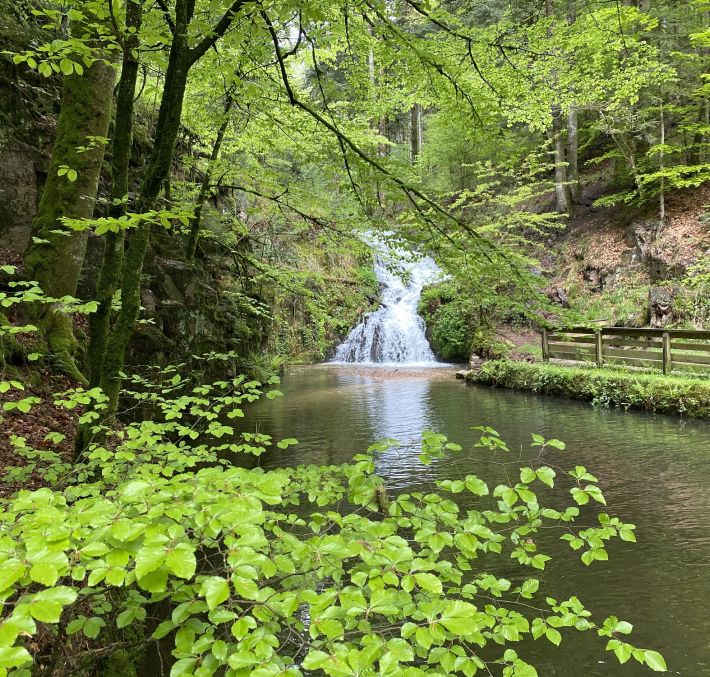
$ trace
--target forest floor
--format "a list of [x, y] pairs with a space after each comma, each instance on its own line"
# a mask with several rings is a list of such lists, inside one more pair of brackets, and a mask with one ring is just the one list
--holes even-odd
[[699, 188], [674, 192], [668, 196], [666, 203], [667, 216], [664, 227], [659, 227], [657, 208], [612, 207], [578, 216], [550, 240], [548, 250], [541, 262], [551, 288], [561, 287], [567, 292], [573, 307], [579, 303], [588, 304], [590, 297], [640, 285], [676, 283], [686, 276], [699, 258], [710, 254], [710, 229], [708, 221], [710, 206], [710, 184]]
[[[68, 410], [54, 403], [57, 394], [68, 390], [76, 385], [67, 378], [52, 372], [49, 368], [38, 370], [34, 368], [21, 369], [17, 379], [23, 383], [24, 390], [11, 390], [3, 395], [3, 402], [12, 402], [31, 397], [40, 399], [27, 413], [20, 413], [15, 410], [2, 412], [0, 419], [4, 434], [0, 438], [0, 466], [3, 470], [0, 480], [0, 498], [4, 498], [21, 489], [34, 490], [51, 485], [42, 475], [43, 461], [35, 456], [35, 451], [55, 451], [63, 461], [70, 461], [74, 454], [75, 433], [80, 409]], [[50, 433], [59, 433], [65, 437], [56, 443], [45, 438]], [[20, 438], [24, 438], [24, 446], [30, 451], [21, 451], [17, 444]], [[16, 468], [28, 469], [32, 465], [32, 469], [27, 476], [24, 472], [12, 472]]]

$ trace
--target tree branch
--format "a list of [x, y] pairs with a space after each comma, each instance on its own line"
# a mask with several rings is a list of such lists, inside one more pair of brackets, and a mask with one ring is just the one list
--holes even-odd
[[157, 5], [161, 10], [171, 33], [175, 34], [175, 25], [170, 14], [170, 10], [165, 0], [156, 0]]
[[203, 40], [190, 50], [190, 54], [189, 58], [191, 63], [195, 63], [225, 34], [232, 24], [237, 13], [247, 4], [247, 0], [235, 0], [210, 33]]
[[[464, 230], [482, 246], [491, 250], [496, 249], [492, 243], [478, 233], [467, 224], [444, 208], [417, 188], [411, 185], [390, 171], [380, 162], [371, 157], [338, 128], [337, 124], [328, 120], [308, 104], [300, 100], [295, 94], [288, 75], [276, 32], [270, 19], [262, 9], [260, 13], [266, 24], [272, 39], [283, 83], [291, 105], [301, 109], [316, 120], [333, 134], [359, 158], [385, 176], [402, 190], [416, 209], [431, 225], [435, 225], [426, 214], [418, 200], [446, 219], [452, 221]], [[437, 231], [446, 237], [447, 235], [440, 227], [435, 226]], [[483, 255], [490, 261], [489, 253], [482, 251]]]

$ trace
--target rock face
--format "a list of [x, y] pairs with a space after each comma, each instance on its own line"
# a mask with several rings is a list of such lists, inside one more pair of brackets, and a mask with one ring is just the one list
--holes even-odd
[[554, 303], [564, 308], [570, 308], [568, 293], [561, 287], [555, 287], [547, 292], [548, 298]]
[[32, 221], [37, 211], [41, 189], [47, 169], [48, 159], [36, 149], [16, 141], [0, 149], [0, 241], [4, 246], [23, 253], [30, 242], [30, 233]]
[[584, 280], [588, 285], [591, 291], [600, 292], [605, 288], [606, 274], [601, 269], [589, 266], [584, 269], [582, 275]]
[[479, 356], [474, 353], [469, 360], [469, 364], [470, 368], [476, 370], [481, 368], [485, 361]]
[[650, 326], [656, 328], [664, 327], [674, 321], [675, 317], [674, 304], [676, 292], [675, 288], [661, 287], [650, 287], [648, 300], [650, 315]]
[[222, 353], [233, 351], [244, 357], [264, 350], [271, 327], [271, 316], [254, 312], [252, 308], [260, 303], [269, 303], [270, 299], [263, 298], [242, 279], [232, 260], [216, 249], [192, 264], [181, 259], [182, 253], [171, 238], [157, 237], [145, 265], [146, 281], [141, 296], [144, 322], [138, 325], [130, 346], [130, 361], [134, 364], [158, 363], [163, 365], [166, 361], [189, 360], [191, 355], [200, 355], [211, 352]]

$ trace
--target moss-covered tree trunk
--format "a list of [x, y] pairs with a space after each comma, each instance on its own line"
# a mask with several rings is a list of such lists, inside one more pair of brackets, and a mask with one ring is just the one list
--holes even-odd
[[[176, 142], [180, 127], [182, 109], [190, 63], [190, 55], [187, 39], [187, 26], [190, 18], [185, 11], [177, 11], [176, 16], [176, 27], [170, 53], [152, 153], [141, 189], [138, 206], [139, 213], [153, 208], [170, 171]], [[144, 260], [150, 238], [151, 225], [144, 221], [131, 235], [126, 253], [121, 280], [121, 307], [115, 324], [106, 343], [102, 361], [100, 385], [109, 399], [107, 414], [110, 418], [116, 414], [121, 381], [120, 374], [124, 367], [125, 351], [138, 318], [140, 307], [141, 280]], [[180, 0], [177, 8], [182, 9], [186, 3]]]
[[[87, 233], [73, 231], [62, 226], [60, 217], [90, 218], [93, 214], [105, 144], [94, 142], [88, 137], [106, 137], [111, 113], [115, 70], [109, 62], [99, 59], [81, 75], [73, 74], [65, 79], [56, 137], [47, 179], [32, 230], [33, 240], [25, 256], [26, 273], [29, 278], [38, 281], [45, 293], [56, 298], [75, 295], [86, 248]], [[71, 318], [54, 304], [37, 307], [37, 320], [47, 342], [49, 350], [58, 367], [77, 380], [85, 380], [74, 360], [77, 343], [72, 330]], [[71, 170], [59, 175], [60, 169], [66, 167]], [[86, 151], [80, 152], [79, 147], [88, 147]]]
[[[189, 27], [195, 11], [195, 0], [175, 0], [175, 17], [171, 30], [173, 35], [152, 152], [141, 188], [137, 208], [139, 212], [146, 212], [155, 207], [159, 196], [169, 176], [180, 126], [185, 92], [190, 69], [215, 43], [231, 26], [238, 12], [247, 4], [245, 0], [235, 0], [217, 23], [197, 45], [190, 47], [188, 40]], [[125, 256], [121, 281], [121, 310], [107, 340], [102, 362], [100, 385], [108, 397], [108, 406], [105, 413], [108, 419], [116, 415], [126, 348], [132, 336], [139, 313], [143, 264], [150, 239], [151, 225], [144, 221], [131, 236]]]
[[[126, 36], [124, 40], [122, 68], [116, 100], [115, 130], [112, 146], [111, 171], [111, 200], [110, 216], [117, 218], [125, 213], [129, 186], [129, 167], [132, 145], [134, 99], [139, 66], [137, 49], [139, 45], [138, 33], [142, 23], [143, 9], [140, 1], [128, 0], [126, 11]], [[120, 282], [124, 255], [124, 232], [118, 232], [105, 235], [103, 261], [97, 284], [96, 300], [99, 304], [97, 311], [90, 316], [89, 368], [91, 386], [99, 386], [108, 337], [112, 300]]]

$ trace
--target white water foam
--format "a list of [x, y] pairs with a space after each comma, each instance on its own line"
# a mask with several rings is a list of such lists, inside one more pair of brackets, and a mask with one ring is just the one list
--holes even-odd
[[[337, 350], [333, 362], [383, 366], [398, 366], [404, 364], [411, 366], [441, 366], [432, 351], [425, 334], [425, 325], [417, 310], [423, 288], [427, 285], [442, 279], [441, 270], [431, 258], [415, 258], [405, 252], [389, 249], [378, 243], [374, 243], [373, 248], [377, 253], [374, 270], [381, 287], [381, 308], [365, 315]], [[387, 255], [395, 261], [389, 265], [384, 262]]]

